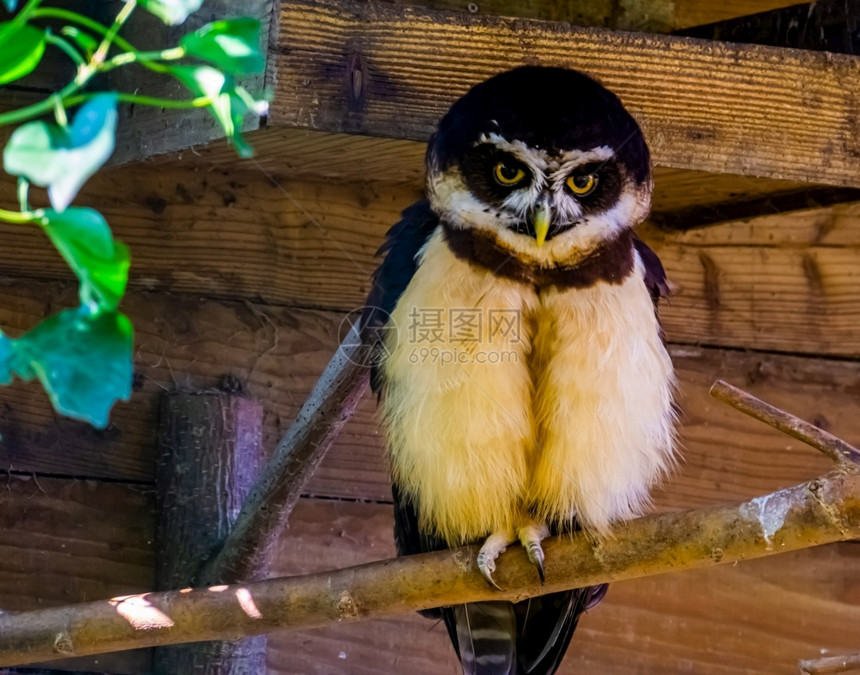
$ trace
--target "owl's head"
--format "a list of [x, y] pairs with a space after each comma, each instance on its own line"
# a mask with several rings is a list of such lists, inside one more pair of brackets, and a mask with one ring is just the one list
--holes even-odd
[[451, 107], [440, 123], [427, 151], [427, 190], [432, 208], [452, 228], [477, 230], [521, 258], [540, 265], [574, 262], [643, 220], [649, 211], [652, 188], [649, 151], [638, 125], [614, 94], [581, 72], [560, 68], [525, 66], [498, 75], [474, 87]]

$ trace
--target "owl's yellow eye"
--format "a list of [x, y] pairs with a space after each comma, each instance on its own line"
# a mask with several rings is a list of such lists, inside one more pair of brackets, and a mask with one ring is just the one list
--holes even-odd
[[595, 173], [587, 174], [571, 175], [566, 180], [567, 187], [577, 196], [585, 196], [592, 193], [598, 185], [598, 177]]
[[507, 187], [511, 187], [518, 184], [524, 179], [526, 175], [523, 169], [519, 167], [509, 165], [504, 162], [498, 162], [495, 166], [493, 172], [494, 179], [501, 185]]

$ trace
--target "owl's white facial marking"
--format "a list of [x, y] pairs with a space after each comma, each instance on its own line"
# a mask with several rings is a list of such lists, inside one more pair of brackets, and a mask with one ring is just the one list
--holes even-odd
[[[510, 141], [495, 133], [481, 135], [473, 149], [479, 160], [464, 162], [445, 171], [429, 171], [427, 181], [428, 195], [434, 210], [455, 228], [476, 230], [493, 235], [496, 241], [524, 261], [537, 265], [574, 264], [626, 229], [636, 226], [646, 217], [650, 208], [651, 182], [636, 184], [608, 146], [552, 153], [542, 148], [531, 147], [519, 140]], [[529, 172], [521, 187], [506, 188], [493, 181], [491, 173], [493, 164], [505, 156]], [[546, 242], [539, 248], [529, 224], [537, 200], [548, 194], [552, 213], [552, 225]], [[577, 175], [577, 169], [585, 176], [594, 173], [598, 184], [592, 195], [576, 196], [568, 185], [568, 178]]]

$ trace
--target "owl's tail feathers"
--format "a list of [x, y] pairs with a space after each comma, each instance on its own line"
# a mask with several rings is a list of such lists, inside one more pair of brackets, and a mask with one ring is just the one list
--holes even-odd
[[513, 675], [517, 674], [516, 651], [517, 624], [513, 606], [510, 602], [494, 601], [460, 605], [453, 608], [459, 654], [463, 670], [463, 675]]

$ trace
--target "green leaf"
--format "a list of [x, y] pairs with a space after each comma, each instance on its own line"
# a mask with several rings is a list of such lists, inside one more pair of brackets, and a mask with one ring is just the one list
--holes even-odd
[[9, 384], [12, 380], [12, 362], [14, 353], [13, 348], [13, 342], [0, 331], [0, 385], [4, 385]]
[[233, 78], [210, 66], [171, 66], [171, 72], [197, 97], [207, 97], [213, 100], [208, 108], [224, 130], [227, 137], [241, 157], [253, 157], [253, 151], [245, 142], [241, 134], [242, 120], [246, 113], [264, 114], [267, 108], [267, 102], [253, 99], [243, 88], [235, 85]]
[[23, 176], [37, 185], [47, 187], [51, 203], [58, 212], [62, 212], [72, 200], [86, 180], [101, 167], [111, 154], [114, 148], [117, 117], [117, 95], [113, 93], [98, 94], [81, 106], [68, 130], [41, 122], [30, 122], [16, 129], [5, 148], [3, 156], [5, 170], [12, 175]]
[[204, 0], [138, 0], [138, 4], [142, 6], [150, 12], [158, 17], [166, 24], [171, 25], [175, 25], [183, 23], [188, 16], [197, 11], [201, 6]]
[[38, 376], [57, 412], [87, 421], [99, 428], [106, 426], [110, 409], [117, 400], [127, 400], [131, 395], [133, 331], [130, 321], [125, 315], [115, 312], [92, 313], [82, 306], [50, 317], [19, 339], [13, 342], [15, 373], [27, 380]]
[[109, 227], [102, 215], [93, 209], [73, 207], [61, 213], [50, 210], [45, 212], [43, 223], [46, 232], [55, 246], [81, 281], [80, 298], [83, 305], [97, 307], [101, 310], [114, 310], [123, 296], [127, 282], [130, 263], [129, 251], [122, 243], [114, 240]]
[[234, 74], [257, 73], [263, 70], [265, 63], [259, 49], [260, 33], [260, 21], [252, 18], [239, 18], [227, 20], [215, 21], [180, 39], [180, 46], [184, 47], [187, 54], [209, 61], [228, 73]]
[[21, 78], [33, 71], [40, 62], [45, 50], [46, 41], [44, 32], [26, 24], [19, 25], [11, 22], [1, 22], [0, 27], [0, 86]]

